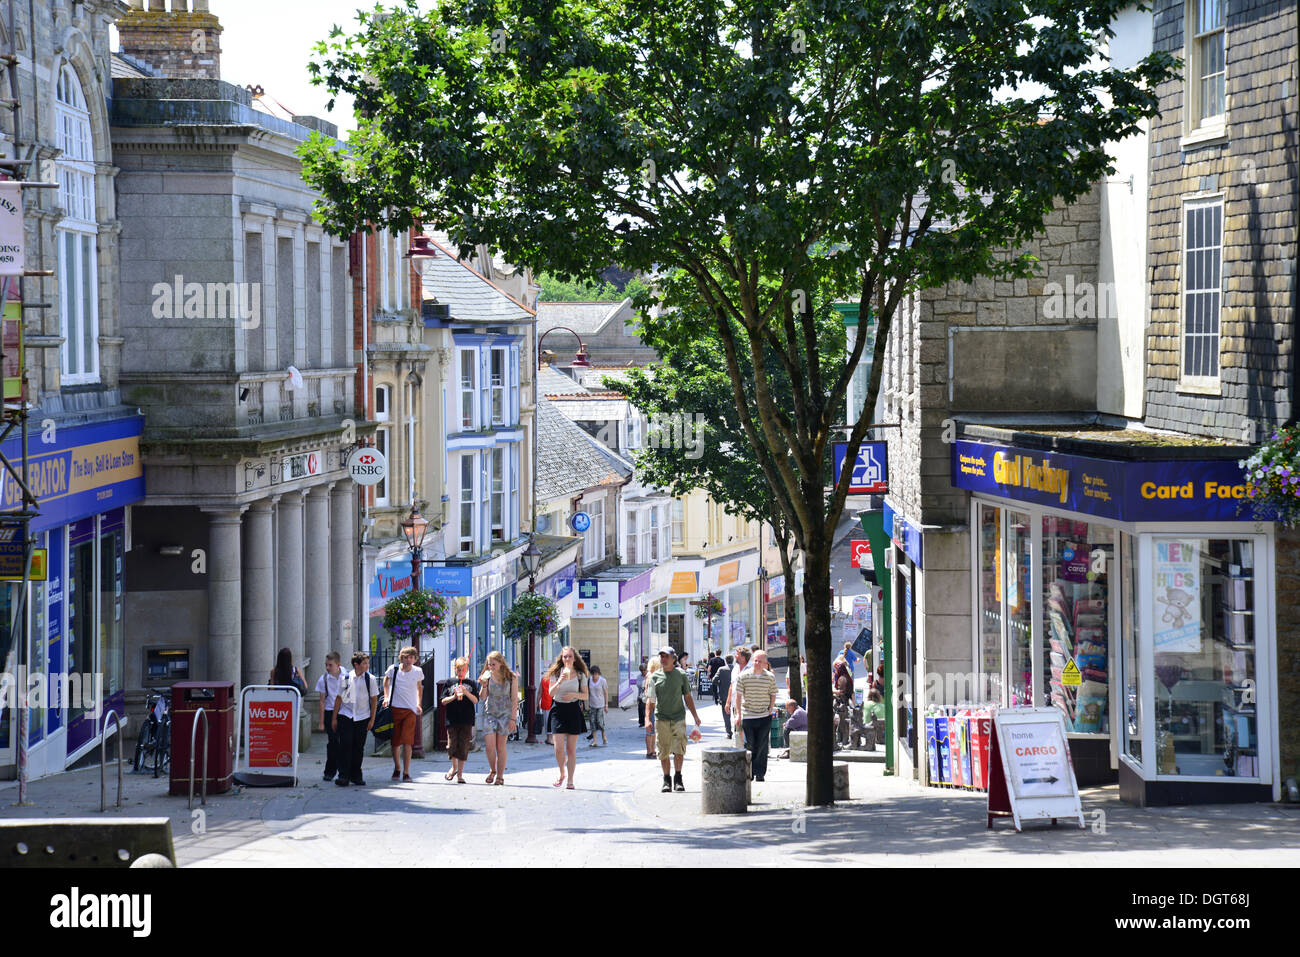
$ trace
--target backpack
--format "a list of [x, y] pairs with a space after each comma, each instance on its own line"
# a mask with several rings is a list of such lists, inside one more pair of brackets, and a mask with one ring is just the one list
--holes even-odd
[[[389, 741], [392, 735], [394, 725], [392, 708], [381, 704], [377, 708], [374, 720], [374, 724], [371, 730], [377, 744]], [[366, 680], [367, 697], [371, 687], [371, 681], [378, 681], [367, 671], [363, 676]]]

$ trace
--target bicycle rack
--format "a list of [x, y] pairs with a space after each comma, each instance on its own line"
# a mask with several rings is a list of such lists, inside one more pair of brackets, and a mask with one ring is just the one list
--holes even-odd
[[201, 718], [204, 731], [204, 756], [203, 767], [204, 771], [201, 789], [201, 804], [206, 807], [207, 775], [208, 739], [207, 730], [208, 730], [206, 709], [199, 707], [195, 714], [191, 732], [190, 762], [189, 777], [189, 794], [187, 808], [192, 810], [192, 803], [194, 794], [195, 774], [196, 744], [197, 732]]
[[188, 810], [194, 810], [194, 763], [195, 741], [199, 734], [199, 718], [203, 719], [203, 788], [200, 793], [200, 802], [204, 807], [208, 807], [208, 712], [201, 708], [194, 713], [194, 723], [190, 728], [190, 801], [186, 806]]
[[108, 717], [112, 716], [114, 722], [118, 756], [117, 795], [115, 807], [122, 808], [122, 794], [124, 751], [124, 742], [122, 734], [125, 720], [117, 710], [109, 710], [105, 716], [101, 730], [100, 751], [101, 762], [100, 767], [100, 812], [104, 812], [106, 808], [106, 782], [105, 773]]

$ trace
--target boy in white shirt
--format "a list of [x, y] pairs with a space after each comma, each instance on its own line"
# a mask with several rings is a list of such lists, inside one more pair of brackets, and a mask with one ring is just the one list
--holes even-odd
[[320, 713], [319, 730], [327, 734], [326, 764], [323, 776], [324, 781], [333, 780], [341, 765], [340, 735], [334, 720], [334, 703], [339, 698], [344, 676], [342, 672], [340, 654], [331, 650], [326, 656], [325, 672], [319, 678], [315, 688], [320, 695]]
[[399, 653], [400, 664], [389, 669], [384, 678], [384, 703], [393, 711], [393, 730], [391, 744], [394, 767], [392, 779], [410, 783], [410, 760], [423, 713], [422, 702], [423, 670], [415, 664], [419, 651], [413, 647], [406, 647]]

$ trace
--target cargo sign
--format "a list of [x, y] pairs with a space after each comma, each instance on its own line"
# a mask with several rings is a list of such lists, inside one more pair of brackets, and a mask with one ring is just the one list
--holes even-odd
[[1246, 494], [1245, 475], [1235, 459], [1213, 460], [1119, 461], [1017, 448], [995, 444], [960, 440], [952, 446], [952, 485], [961, 489], [1123, 521], [1239, 521], [1253, 519]]
[[1019, 832], [1022, 820], [1075, 819], [1082, 829], [1084, 823], [1077, 783], [1073, 770], [1062, 712], [1055, 708], [1013, 708], [996, 711], [993, 720], [988, 790], [989, 828], [997, 815], [1011, 815]]

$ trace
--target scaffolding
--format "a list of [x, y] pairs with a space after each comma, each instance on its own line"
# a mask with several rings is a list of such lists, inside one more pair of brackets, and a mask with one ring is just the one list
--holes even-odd
[[[44, 299], [44, 280], [55, 275], [54, 271], [28, 269], [25, 256], [22, 273], [0, 279], [0, 306], [4, 311], [4, 330], [8, 332], [10, 297], [16, 292], [18, 311], [17, 377], [20, 384], [14, 397], [6, 388], [0, 431], [0, 481], [12, 482], [18, 496], [0, 515], [0, 528], [13, 529], [22, 542], [23, 576], [16, 601], [11, 603], [12, 620], [6, 636], [0, 623], [0, 658], [12, 675], [25, 676], [29, 667], [26, 634], [33, 551], [30, 529], [32, 519], [39, 515], [39, 503], [29, 487], [28, 383], [23, 352], [29, 310], [36, 313], [51, 306]], [[7, 48], [0, 56], [8, 81], [8, 96], [0, 99], [0, 109], [7, 109], [12, 117], [10, 132], [12, 155], [0, 160], [0, 176], [19, 183], [19, 189], [57, 189], [58, 184], [32, 179], [29, 174], [36, 161], [37, 143], [24, 143], [22, 96], [16, 43], [15, 0], [7, 0]], [[25, 679], [19, 681], [13, 709], [16, 720], [10, 723], [17, 740], [18, 804], [27, 804], [28, 711]], [[0, 366], [4, 366], [6, 380], [13, 345], [0, 335]], [[3, 446], [17, 433], [20, 451], [17, 466]], [[37, 296], [29, 296], [28, 280], [36, 280]], [[36, 37], [35, 24], [28, 24], [28, 36]], [[8, 667], [16, 657], [17, 669]], [[37, 82], [33, 67], [33, 85]]]

